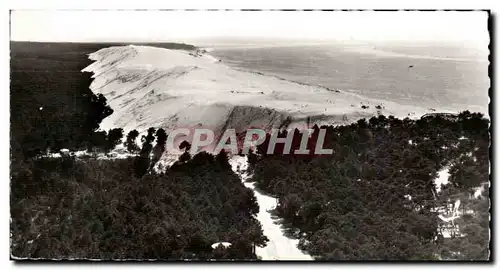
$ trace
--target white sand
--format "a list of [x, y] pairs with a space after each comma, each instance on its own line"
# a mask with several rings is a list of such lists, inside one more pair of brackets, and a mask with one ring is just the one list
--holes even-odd
[[[275, 77], [247, 71], [237, 70], [217, 61], [209, 54], [193, 55], [186, 51], [174, 50], [143, 46], [118, 46], [102, 49], [88, 56], [96, 62], [83, 70], [94, 72], [95, 79], [91, 86], [94, 93], [102, 93], [115, 112], [101, 123], [101, 128], [106, 129], [120, 127], [126, 130], [136, 129], [143, 131], [150, 127], [174, 128], [180, 126], [195, 126], [200, 124], [219, 132], [228, 127], [244, 129], [250, 126], [261, 127], [278, 127], [289, 115], [296, 123], [305, 123], [310, 116], [310, 123], [326, 123], [339, 124], [352, 122], [365, 117], [371, 117], [379, 112], [388, 115], [417, 117], [430, 111], [414, 106], [404, 106], [391, 102], [369, 99], [351, 93], [331, 91], [325, 88], [297, 83]], [[374, 107], [380, 104], [385, 108], [379, 110]], [[362, 104], [370, 107], [362, 110]]]
[[[273, 210], [276, 206], [276, 198], [262, 194], [256, 190], [253, 183], [244, 182], [245, 187], [253, 189], [259, 205], [259, 212], [256, 217], [262, 225], [264, 235], [268, 237], [269, 241], [266, 247], [262, 248], [256, 247], [256, 254], [262, 258], [262, 260], [313, 260], [311, 256], [305, 254], [297, 247], [299, 240], [286, 237], [282, 229], [281, 225], [276, 223], [279, 220], [274, 220], [272, 216], [268, 211]], [[246, 171], [248, 165], [247, 161], [247, 157], [233, 156], [230, 160], [232, 168], [242, 179], [243, 182], [249, 177], [245, 171]]]
[[448, 180], [450, 176], [448, 167], [445, 167], [438, 171], [438, 176], [434, 181], [436, 187], [436, 191], [439, 193], [441, 190], [442, 185], [446, 185], [448, 184]]

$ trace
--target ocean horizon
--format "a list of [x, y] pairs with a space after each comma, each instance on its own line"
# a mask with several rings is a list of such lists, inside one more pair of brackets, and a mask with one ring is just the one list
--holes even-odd
[[378, 100], [396, 102], [403, 105], [419, 104], [428, 109], [439, 109], [459, 112], [466, 110], [483, 113], [488, 117], [488, 91], [490, 86], [488, 74], [488, 53], [487, 48], [427, 45], [385, 45], [318, 44], [314, 45], [269, 46], [259, 45], [242, 46], [218, 45], [208, 46], [210, 53], [232, 67], [255, 71], [302, 83], [321, 86], [352, 93]]

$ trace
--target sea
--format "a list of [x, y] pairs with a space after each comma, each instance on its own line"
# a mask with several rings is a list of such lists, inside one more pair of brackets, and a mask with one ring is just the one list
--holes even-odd
[[215, 45], [209, 46], [211, 54], [231, 66], [236, 68], [257, 71], [291, 80], [350, 92], [376, 99], [393, 101], [405, 105], [416, 105], [430, 109], [438, 109], [458, 112], [466, 110], [483, 113], [488, 118], [489, 91], [490, 83], [488, 72], [488, 47], [465, 47], [461, 44], [446, 45], [398, 44], [394, 45], [352, 44], [335, 43], [335, 44], [285, 45], [259, 45], [247, 46]]

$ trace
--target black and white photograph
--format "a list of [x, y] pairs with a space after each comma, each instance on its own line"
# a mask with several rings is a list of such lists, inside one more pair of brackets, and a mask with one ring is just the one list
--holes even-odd
[[32, 10], [14, 9], [10, 11], [10, 259], [15, 261], [36, 260], [203, 262], [315, 261], [488, 262], [492, 260], [491, 165], [491, 36], [489, 26], [492, 14], [489, 10], [448, 11], [391, 10], [110, 10]]

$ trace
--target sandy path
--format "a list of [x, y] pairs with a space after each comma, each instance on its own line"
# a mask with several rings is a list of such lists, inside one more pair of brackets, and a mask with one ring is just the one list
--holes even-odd
[[[256, 190], [253, 183], [244, 182], [246, 187], [251, 188], [254, 192], [259, 205], [259, 212], [256, 217], [262, 225], [264, 235], [268, 237], [269, 241], [266, 247], [262, 248], [256, 248], [256, 253], [264, 260], [313, 260], [311, 256], [305, 254], [297, 247], [299, 240], [290, 238], [285, 236], [280, 224], [273, 217], [269, 211], [275, 208], [277, 203], [276, 198], [265, 195]], [[247, 164], [247, 158], [245, 157], [235, 156], [230, 161], [233, 169], [241, 178], [244, 181], [249, 177], [245, 172], [240, 172], [246, 170]]]

